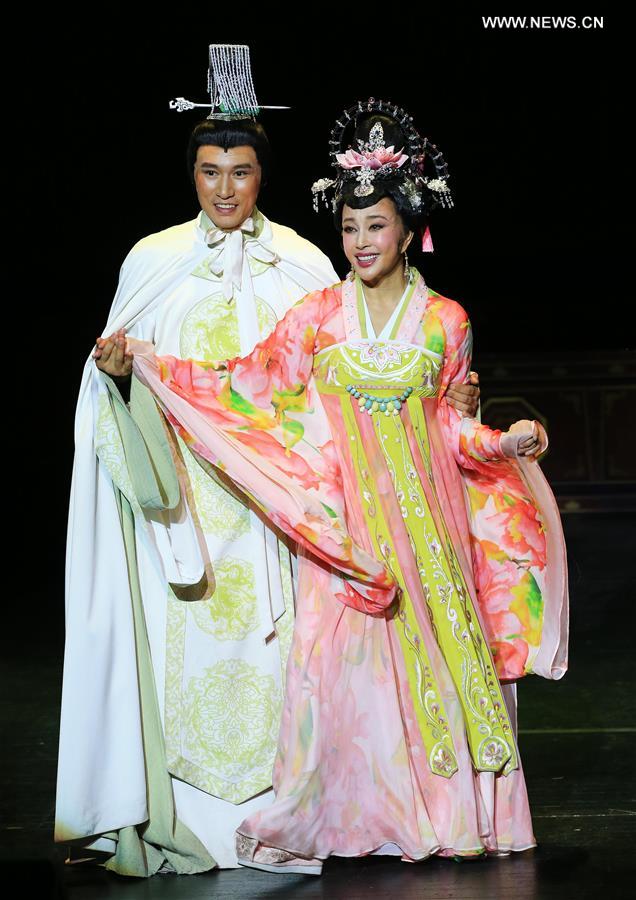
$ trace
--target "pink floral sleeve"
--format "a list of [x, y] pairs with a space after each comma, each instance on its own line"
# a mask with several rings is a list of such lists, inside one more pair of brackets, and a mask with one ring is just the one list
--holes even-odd
[[248, 356], [217, 364], [157, 355], [135, 348], [135, 372], [157, 396], [172, 424], [193, 451], [226, 472], [239, 487], [254, 500], [274, 524], [317, 557], [339, 571], [345, 579], [337, 595], [345, 604], [371, 614], [382, 614], [394, 598], [396, 589], [394, 579], [382, 563], [354, 543], [347, 532], [341, 473], [333, 464], [333, 444], [329, 424], [312, 381], [313, 355], [323, 344], [333, 343], [324, 326], [339, 306], [340, 298], [332, 289], [314, 292], [290, 310], [268, 338], [259, 343]]
[[[444, 394], [451, 381], [466, 382], [471, 361], [472, 337], [467, 315], [459, 304], [443, 298], [433, 303], [433, 314], [439, 316], [439, 333], [444, 343], [444, 362], [438, 410], [449, 445], [462, 473], [465, 487], [478, 604], [499, 677], [505, 680], [515, 680], [535, 670], [549, 677], [558, 677], [559, 666], [554, 667], [555, 676], [542, 657], [551, 655], [543, 648], [544, 634], [560, 634], [558, 621], [563, 607], [563, 566], [555, 564], [552, 569], [557, 587], [549, 590], [546, 524], [529, 483], [540, 486], [546, 510], [556, 505], [536, 463], [504, 458], [501, 449], [501, 431], [491, 429], [474, 419], [464, 418], [446, 402]], [[555, 542], [563, 545], [557, 513], [550, 512]], [[562, 654], [558, 639], [550, 639], [558, 647], [553, 657], [558, 660]]]
[[466, 311], [457, 303], [445, 298], [433, 303], [430, 314], [438, 317], [445, 336], [445, 347], [440, 392], [438, 398], [438, 410], [449, 445], [458, 464], [465, 468], [478, 468], [475, 463], [504, 459], [501, 447], [502, 431], [492, 429], [473, 418], [465, 417], [447, 402], [445, 396], [447, 388], [451, 382], [467, 383], [472, 357], [472, 330]]

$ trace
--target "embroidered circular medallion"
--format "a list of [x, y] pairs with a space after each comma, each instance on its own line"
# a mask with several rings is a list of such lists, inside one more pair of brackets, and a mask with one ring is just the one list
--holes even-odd
[[[208, 361], [229, 359], [240, 354], [240, 347], [238, 317], [235, 303], [229, 304], [220, 291], [202, 300], [189, 311], [182, 324], [180, 334], [180, 356], [185, 359], [189, 358]], [[256, 304], [259, 328], [262, 334], [269, 334], [275, 327], [277, 320], [273, 309], [267, 302], [256, 296]]]
[[265, 782], [271, 783], [271, 768], [279, 730], [280, 692], [273, 677], [265, 675], [258, 669], [238, 659], [220, 661], [205, 671], [202, 677], [190, 679], [183, 698], [184, 706], [183, 724], [191, 761], [209, 771], [214, 777], [237, 787], [244, 780], [253, 781], [262, 769]]
[[188, 605], [199, 628], [222, 641], [241, 641], [251, 632], [258, 627], [259, 622], [254, 567], [251, 562], [229, 557], [225, 557], [214, 561], [213, 565], [216, 582], [216, 589], [212, 597], [205, 600], [191, 602]]

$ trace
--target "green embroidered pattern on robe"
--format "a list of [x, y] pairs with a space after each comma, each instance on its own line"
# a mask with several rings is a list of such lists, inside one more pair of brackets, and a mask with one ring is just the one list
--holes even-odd
[[225, 557], [219, 560], [214, 561], [213, 566], [216, 583], [216, 589], [212, 597], [205, 600], [191, 602], [188, 606], [198, 627], [221, 641], [241, 641], [259, 625], [254, 567], [251, 562], [231, 557]]
[[[188, 312], [181, 327], [180, 338], [180, 354], [182, 358], [191, 358], [199, 360], [224, 360], [238, 355], [240, 351], [238, 316], [235, 302], [228, 303], [221, 292], [210, 295], [200, 301]], [[277, 318], [272, 308], [263, 298], [255, 297], [259, 328], [262, 334], [268, 334], [276, 326]]]
[[[170, 590], [166, 632], [165, 729], [170, 773], [206, 792], [237, 804], [270, 787], [282, 704], [282, 691], [273, 676], [235, 656], [250, 657], [244, 648], [232, 649], [231, 642], [258, 641], [259, 618], [255, 566], [248, 558], [241, 558], [233, 546], [226, 555], [211, 554], [216, 586], [214, 594], [204, 600], [183, 602]], [[250, 533], [250, 512], [246, 505], [200, 466], [181, 439], [179, 443], [195, 501], [197, 520], [212, 546], [238, 541]], [[220, 293], [209, 296], [195, 305], [185, 317], [180, 332], [180, 356], [205, 360], [222, 360], [236, 356], [241, 349], [235, 303], [229, 304]], [[293, 630], [293, 591], [288, 550], [279, 544], [279, 552], [285, 611], [274, 626], [280, 643], [282, 681]], [[186, 665], [186, 641], [194, 627], [206, 637], [205, 657], [190, 677]], [[264, 301], [256, 297], [259, 325], [266, 332], [277, 324], [273, 309]]]
[[273, 760], [278, 736], [282, 694], [273, 677], [239, 659], [221, 659], [183, 684], [183, 650], [185, 641], [187, 605], [176, 599], [171, 593], [168, 599], [168, 631], [171, 635], [166, 662], [166, 700], [165, 725], [168, 766], [171, 773], [206, 792], [234, 803], [240, 803], [271, 786]]
[[98, 400], [98, 412], [94, 435], [95, 449], [99, 458], [106, 468], [114, 483], [122, 492], [130, 503], [136, 516], [141, 512], [130, 477], [127, 466], [123, 443], [113, 411], [108, 393], [100, 393]]

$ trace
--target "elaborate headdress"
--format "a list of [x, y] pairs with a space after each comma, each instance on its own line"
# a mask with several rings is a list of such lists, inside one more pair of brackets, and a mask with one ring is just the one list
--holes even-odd
[[171, 100], [169, 106], [179, 112], [196, 108], [210, 108], [208, 119], [229, 120], [251, 118], [255, 119], [261, 109], [289, 109], [284, 106], [262, 106], [258, 104], [252, 80], [249, 45], [214, 44], [209, 46], [208, 91], [210, 95], [210, 103], [196, 103], [181, 97]]
[[[331, 205], [334, 210], [346, 189], [356, 181], [353, 193], [360, 198], [373, 193], [376, 182], [390, 179], [395, 182], [414, 212], [429, 212], [437, 206], [452, 208], [453, 202], [448, 182], [447, 166], [440, 151], [415, 129], [412, 118], [405, 110], [390, 102], [371, 98], [365, 102], [361, 101], [343, 112], [334, 125], [329, 141], [332, 164], [337, 170], [336, 178], [323, 178], [313, 183], [314, 209], [318, 212], [318, 199], [320, 194], [328, 207], [327, 192], [333, 191]], [[368, 118], [373, 112], [391, 120], [402, 133], [404, 140], [403, 146], [396, 150], [395, 146], [386, 146], [383, 123], [379, 120], [371, 127], [367, 141], [357, 140], [357, 150], [351, 144], [361, 118]], [[423, 174], [426, 159], [434, 166], [434, 177]]]

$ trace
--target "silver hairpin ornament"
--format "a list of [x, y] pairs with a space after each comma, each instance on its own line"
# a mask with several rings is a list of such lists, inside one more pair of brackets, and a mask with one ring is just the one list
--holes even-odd
[[439, 204], [444, 208], [452, 209], [454, 205], [451, 193], [445, 177], [439, 177], [434, 179], [424, 179], [424, 183], [429, 190], [433, 191]]
[[404, 182], [399, 185], [399, 190], [407, 199], [413, 211], [418, 212], [421, 210], [422, 204], [422, 199], [421, 194], [417, 187], [415, 182], [409, 178], [406, 178]]
[[209, 62], [207, 86], [211, 101], [204, 103], [196, 103], [181, 96], [169, 101], [169, 108], [181, 112], [199, 108], [211, 109], [208, 118], [226, 120], [249, 118], [256, 118], [261, 109], [289, 109], [289, 106], [263, 106], [258, 103], [253, 85], [249, 45], [214, 44], [209, 46]]

